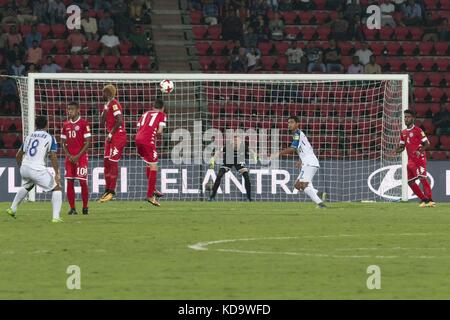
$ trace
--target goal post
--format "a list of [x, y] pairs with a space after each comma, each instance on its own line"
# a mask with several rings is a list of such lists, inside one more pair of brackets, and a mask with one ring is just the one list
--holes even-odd
[[[287, 117], [293, 114], [300, 117], [300, 126], [310, 141], [322, 165], [314, 179], [314, 186], [330, 194], [331, 201], [407, 201], [410, 196], [407, 183], [406, 166], [407, 162], [406, 153], [396, 156], [390, 154], [399, 141], [400, 130], [404, 128], [403, 111], [408, 108], [408, 75], [393, 74], [373, 75], [326, 74], [204, 74], [52, 73], [31, 73], [25, 78], [17, 77], [22, 108], [23, 134], [26, 135], [34, 129], [34, 117], [45, 113], [49, 119], [50, 131], [59, 140], [60, 128], [66, 117], [66, 106], [72, 99], [81, 105], [81, 116], [90, 121], [94, 137], [90, 152], [89, 182], [91, 198], [95, 199], [103, 189], [103, 145], [105, 130], [99, 123], [99, 114], [104, 104], [101, 91], [104, 85], [111, 83], [118, 87], [118, 101], [123, 105], [128, 139], [124, 157], [119, 164], [118, 200], [144, 200], [146, 185], [145, 171], [134, 147], [134, 138], [138, 117], [150, 107], [158, 96], [164, 99], [168, 116], [168, 128], [159, 142], [160, 168], [157, 187], [171, 200], [206, 200], [221, 161], [211, 170], [209, 160], [216, 149], [227, 142], [227, 131], [240, 129], [249, 142], [255, 143], [259, 159], [248, 164], [251, 175], [253, 199], [257, 200], [276, 201], [299, 201], [308, 199], [292, 188], [299, 171], [295, 166], [296, 157], [281, 158], [276, 167], [264, 160], [277, 149], [289, 146], [290, 135], [287, 129]], [[240, 200], [246, 198], [243, 179], [234, 169], [223, 177], [217, 200]], [[162, 79], [171, 79], [176, 87], [171, 94], [166, 95], [159, 93], [158, 84]], [[36, 200], [49, 198], [37, 190]], [[62, 154], [59, 162], [63, 173], [64, 164]]]

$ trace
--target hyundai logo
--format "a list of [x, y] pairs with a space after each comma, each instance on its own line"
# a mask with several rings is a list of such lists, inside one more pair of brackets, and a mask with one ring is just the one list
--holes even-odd
[[[402, 192], [395, 191], [394, 189], [401, 187], [402, 183], [401, 178], [401, 165], [391, 165], [379, 169], [370, 174], [367, 181], [369, 189], [374, 193], [383, 198], [395, 201], [399, 201], [401, 199], [401, 195], [394, 195]], [[413, 199], [418, 197], [413, 194], [412, 190], [408, 186], [408, 199]], [[430, 180], [431, 189], [434, 187], [434, 180], [430, 173], [427, 173], [427, 176]], [[397, 176], [400, 178], [396, 178], [397, 171], [399, 171]], [[420, 182], [417, 178], [416, 183]]]

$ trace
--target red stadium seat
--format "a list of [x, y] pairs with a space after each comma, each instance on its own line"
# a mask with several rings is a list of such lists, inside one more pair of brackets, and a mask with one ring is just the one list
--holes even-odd
[[207, 51], [209, 47], [210, 49], [210, 44], [207, 42], [196, 42], [195, 46], [196, 46], [197, 51], [199, 56], [207, 55]]
[[6, 149], [16, 149], [14, 146], [14, 145], [19, 138], [20, 137], [16, 134], [3, 134], [2, 137], [2, 139], [4, 143]]
[[217, 70], [222, 71], [228, 70], [227, 69], [228, 64], [229, 62], [229, 58], [227, 57], [221, 56], [213, 58], [215, 63], [216, 63], [217, 69]]
[[88, 57], [89, 68], [92, 70], [99, 70], [101, 65], [103, 61], [103, 58], [99, 55], [92, 55]]
[[424, 3], [427, 10], [435, 10], [437, 9], [437, 5], [438, 1], [436, 0], [424, 0]]
[[[330, 14], [326, 11], [314, 11], [314, 16], [317, 25], [321, 25], [325, 24], [326, 21], [329, 15]], [[308, 12], [307, 10], [306, 12]], [[301, 13], [303, 13], [302, 11]]]
[[294, 11], [286, 11], [282, 13], [283, 19], [284, 17], [285, 24], [295, 24], [295, 20], [297, 17], [297, 13]]
[[192, 28], [192, 30], [194, 38], [195, 39], [199, 40], [203, 40], [207, 31], [207, 27], [205, 26], [197, 26], [193, 25]]
[[[406, 59], [404, 62], [406, 66], [406, 70], [408, 71], [413, 72], [417, 70], [418, 60], [417, 62], [416, 58], [411, 58], [413, 59]], [[425, 77], [424, 81], [426, 79]]]
[[450, 71], [449, 69], [450, 67], [450, 59], [446, 58], [437, 58], [436, 61], [435, 61], [439, 71], [446, 72], [446, 71]]
[[284, 32], [285, 34], [294, 38], [298, 35], [300, 31], [298, 27], [291, 26], [287, 26], [284, 28]]
[[413, 55], [415, 50], [417, 47], [416, 43], [414, 42], [403, 42], [401, 47], [402, 47], [404, 57], [405, 56], [411, 56]]
[[191, 24], [201, 24], [202, 22], [203, 15], [201, 11], [197, 10], [192, 10], [191, 13], [190, 18], [191, 16]]
[[199, 59], [199, 63], [201, 67], [202, 70], [205, 71], [209, 70], [211, 64], [214, 59], [213, 57], [205, 56], [200, 56]]
[[49, 32], [50, 32], [50, 26], [46, 24], [38, 24], [37, 26], [37, 30], [42, 36], [42, 38], [46, 38], [47, 37]]
[[314, 0], [314, 2], [316, 6], [316, 8], [321, 10], [324, 9], [327, 1], [325, 0]]
[[386, 49], [388, 50], [388, 54], [391, 55], [398, 55], [399, 49], [400, 51], [401, 46], [399, 42], [389, 42], [388, 44], [387, 42]]
[[440, 149], [443, 150], [450, 150], [450, 136], [446, 136], [444, 135], [440, 137]]
[[261, 61], [263, 65], [264, 70], [268, 71], [272, 71], [273, 69], [273, 65], [274, 65], [276, 61], [276, 57], [268, 56], [262, 56], [261, 59]]
[[395, 32], [396, 40], [401, 41], [406, 40], [410, 29], [409, 27], [404, 27], [398, 26], [395, 28]]
[[433, 58], [423, 58], [419, 60], [420, 65], [422, 66], [422, 70], [425, 71], [431, 71], [432, 66], [436, 63], [435, 62]]
[[120, 43], [119, 48], [121, 56], [122, 55], [128, 55], [130, 50], [133, 46], [131, 42], [127, 41], [123, 41], [125, 42]]
[[436, 42], [434, 45], [435, 51], [437, 56], [438, 55], [447, 55], [448, 50], [449, 46], [450, 45], [446, 42]]
[[21, 25], [20, 28], [20, 33], [24, 36], [29, 35], [27, 34], [31, 33], [31, 25]]
[[300, 11], [298, 14], [299, 20], [300, 18], [300, 23], [303, 25], [307, 25], [311, 24], [311, 19], [312, 21], [313, 16], [312, 12], [308, 11]]
[[431, 151], [433, 152], [429, 152], [431, 159], [436, 160], [446, 160], [447, 158], [447, 153], [444, 151]]
[[287, 42], [277, 41], [279, 42], [275, 42], [275, 47], [278, 53], [279, 54], [284, 55], [287, 50], [289, 47], [289, 43]]
[[[414, 73], [413, 76], [414, 85], [420, 87], [424, 86], [427, 79], [428, 75], [427, 73], [423, 73], [417, 72], [418, 73]], [[410, 71], [410, 70], [407, 66], [407, 70]]]
[[417, 115], [417, 117], [427, 117], [428, 114], [430, 110], [429, 105], [430, 104], [424, 103], [417, 103], [414, 108], [415, 111]]
[[87, 46], [89, 54], [94, 55], [98, 54], [98, 52], [100, 48], [100, 42], [96, 41], [87, 41]]
[[271, 50], [273, 46], [274, 45], [270, 42], [260, 42], [258, 46], [259, 50], [260, 50], [262, 55], [269, 55], [269, 53]]
[[370, 45], [370, 47], [374, 55], [377, 56], [381, 55], [385, 47], [385, 46], [384, 42], [371, 42]]
[[67, 42], [64, 40], [57, 40], [54, 44], [57, 51], [57, 54], [64, 54], [68, 53], [68, 51]]
[[435, 87], [440, 86], [441, 81], [444, 79], [443, 75], [440, 73], [429, 73], [428, 78], [430, 81], [430, 85]]
[[391, 40], [392, 35], [394, 31], [391, 27], [384, 27], [379, 30], [381, 40]]
[[211, 39], [215, 40], [219, 40], [221, 36], [221, 31], [222, 33], [221, 27], [218, 25], [213, 25], [208, 28], [208, 34]]
[[43, 40], [40, 45], [43, 51], [43, 54], [46, 55], [50, 54], [52, 49], [53, 49], [54, 45], [53, 41], [51, 40]]
[[423, 88], [414, 88], [413, 94], [416, 102], [425, 102], [425, 98], [427, 97], [428, 93], [427, 89]]
[[392, 72], [399, 72], [401, 71], [401, 67], [404, 62], [402, 59], [399, 59], [393, 58], [389, 60], [390, 70]]
[[279, 56], [277, 60], [277, 64], [279, 65], [279, 70], [285, 71], [286, 69], [286, 65], [287, 67], [288, 60], [286, 56]]
[[73, 69], [78, 70], [80, 70], [84, 69], [84, 59], [82, 56], [74, 55], [70, 57], [70, 61]]
[[380, 32], [376, 29], [372, 29], [364, 28], [363, 31], [366, 38], [366, 40], [371, 41], [376, 40], [376, 38], [379, 33]]
[[429, 141], [431, 149], [435, 149], [437, 145], [439, 142], [439, 137], [431, 135], [427, 137]]
[[431, 55], [432, 49], [433, 51], [433, 43], [431, 42], [421, 42], [419, 45], [420, 56], [421, 55]]
[[434, 133], [436, 128], [434, 124], [433, 124], [431, 119], [425, 119], [422, 123], [422, 127], [426, 134], [429, 135], [433, 135]]
[[[305, 26], [300, 28], [300, 32], [302, 35], [302, 39], [305, 40], [312, 40], [313, 36], [316, 32], [316, 28], [315, 27]], [[286, 27], [285, 30], [287, 29]], [[286, 32], [288, 35], [287, 31]], [[293, 28], [295, 28], [294, 26]], [[289, 34], [291, 34], [290, 32]]]
[[341, 51], [341, 55], [345, 56], [349, 55], [351, 50], [353, 49], [353, 45], [349, 42], [340, 42], [339, 45], [339, 47]]
[[319, 38], [320, 40], [327, 41], [331, 32], [331, 28], [329, 27], [324, 26], [320, 26], [317, 28], [317, 32], [319, 36]]
[[222, 51], [226, 46], [226, 42], [220, 41], [212, 41], [210, 45], [215, 55], [222, 55]]
[[146, 56], [138, 56], [137, 55], [136, 60], [138, 67], [138, 69], [142, 71], [147, 70], [149, 69], [150, 65], [150, 57]]
[[60, 66], [61, 68], [65, 68], [69, 60], [69, 56], [65, 55], [55, 55], [54, 58], [54, 62]]
[[440, 102], [442, 98], [443, 100], [444, 94], [444, 92], [439, 88], [434, 88], [432, 87], [429, 91], [429, 92], [431, 96], [431, 101], [434, 102]]
[[418, 41], [420, 41], [422, 37], [423, 33], [423, 29], [419, 27], [409, 27], [409, 31], [411, 35], [411, 40]]
[[119, 60], [120, 59], [116, 56], [115, 55], [111, 56], [105, 56], [103, 59], [105, 63], [106, 67], [108, 70], [112, 70], [116, 69], [116, 66]]
[[51, 30], [55, 38], [63, 38], [64, 35], [66, 31], [66, 26], [62, 24], [56, 24], [51, 26]]

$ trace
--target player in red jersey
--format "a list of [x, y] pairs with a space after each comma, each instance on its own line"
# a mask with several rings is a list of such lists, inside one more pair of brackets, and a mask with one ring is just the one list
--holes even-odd
[[157, 134], [162, 134], [164, 127], [166, 127], [167, 117], [164, 111], [164, 104], [161, 99], [157, 99], [153, 108], [142, 115], [137, 125], [138, 129], [135, 139], [137, 150], [138, 153], [146, 164], [146, 172], [148, 180], [147, 201], [156, 206], [161, 206], [157, 199], [158, 194], [155, 194], [155, 190], [158, 166], [157, 167], [158, 159], [158, 154], [156, 148], [156, 138]]
[[67, 108], [68, 120], [63, 123], [61, 135], [62, 146], [66, 156], [65, 163], [65, 177], [67, 180], [67, 196], [70, 207], [69, 215], [77, 214], [75, 206], [75, 189], [74, 184], [75, 180], [79, 181], [81, 187], [83, 207], [83, 214], [88, 215], [88, 200], [89, 194], [87, 181], [88, 171], [88, 156], [87, 151], [89, 147], [91, 139], [91, 135], [89, 123], [85, 120], [81, 118], [80, 114], [79, 105], [75, 102], [70, 102]]
[[[425, 151], [430, 145], [430, 144], [423, 130], [415, 126], [415, 112], [408, 110], [404, 111], [406, 129], [402, 130], [400, 140], [400, 145], [396, 148], [396, 153], [401, 153], [406, 149], [408, 157], [407, 171], [408, 179], [408, 184], [413, 191], [421, 201], [420, 203], [420, 207], [434, 207], [435, 205], [432, 199], [432, 193], [430, 185], [427, 179], [426, 162], [426, 156]], [[423, 193], [416, 181], [418, 178], [423, 187]]]
[[118, 175], [118, 163], [122, 156], [123, 150], [127, 141], [127, 137], [121, 104], [115, 99], [117, 90], [114, 85], [108, 84], [103, 89], [103, 96], [106, 101], [103, 112], [102, 111], [100, 122], [101, 124], [106, 123], [107, 137], [105, 142], [104, 165], [104, 172], [106, 184], [105, 191], [98, 202], [105, 202], [111, 200], [115, 195], [116, 184]]

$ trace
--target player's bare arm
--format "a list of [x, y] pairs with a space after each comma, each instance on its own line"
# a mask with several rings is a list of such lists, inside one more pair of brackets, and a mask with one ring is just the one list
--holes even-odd
[[405, 150], [405, 146], [404, 144], [400, 144], [395, 150], [395, 153], [398, 154], [404, 151]]
[[116, 114], [118, 115], [114, 116], [115, 122], [113, 127], [111, 131], [111, 133], [110, 131], [107, 138], [109, 142], [110, 140], [111, 142], [112, 136], [117, 130], [121, 125], [123, 120], [123, 118], [122, 114]]
[[21, 167], [22, 161], [24, 154], [24, 152], [21, 147], [16, 154], [16, 161], [19, 167]]
[[61, 187], [61, 179], [59, 169], [58, 161], [57, 156], [55, 152], [50, 152], [50, 159], [53, 170], [54, 168], [55, 176], [55, 180], [58, 186]]
[[71, 162], [76, 163], [77, 163], [79, 159], [82, 155], [86, 153], [89, 148], [90, 144], [90, 138], [85, 138], [85, 141], [83, 146], [79, 153], [71, 158]]
[[100, 125], [104, 125], [106, 121], [106, 115], [107, 111], [108, 110], [104, 109], [101, 114], [100, 117]]
[[419, 146], [418, 150], [416, 152], [417, 155], [419, 155], [423, 152], [429, 149], [430, 148], [430, 144], [428, 140], [427, 140], [423, 142], [422, 142], [421, 146]]
[[295, 154], [296, 150], [295, 148], [289, 147], [288, 147], [279, 152], [272, 155], [271, 155], [270, 159], [275, 159], [279, 157]]

